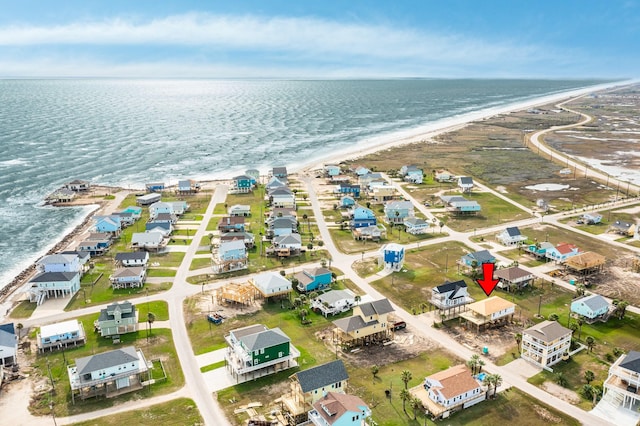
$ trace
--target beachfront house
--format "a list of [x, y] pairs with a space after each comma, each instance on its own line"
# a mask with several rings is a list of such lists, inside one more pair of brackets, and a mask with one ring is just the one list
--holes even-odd
[[287, 168], [282, 166], [280, 167], [273, 167], [271, 172], [271, 176], [278, 178], [282, 178], [286, 179], [288, 176]]
[[289, 189], [285, 187], [274, 189], [269, 195], [270, 205], [274, 208], [285, 208], [296, 209], [295, 194]]
[[569, 352], [571, 343], [572, 330], [561, 325], [556, 321], [549, 321], [547, 320], [526, 329], [522, 332], [521, 353], [521, 357], [525, 360], [539, 367], [552, 371], [549, 367], [561, 361], [563, 356]]
[[412, 217], [415, 215], [413, 203], [410, 201], [390, 201], [385, 204], [384, 208], [385, 220], [389, 223], [395, 225], [403, 223], [406, 218]]
[[142, 351], [132, 346], [128, 346], [97, 354], [76, 359], [75, 364], [67, 366], [73, 404], [77, 396], [82, 400], [92, 397], [105, 396], [107, 398], [142, 389], [144, 381], [149, 379], [149, 370], [152, 364], [147, 361]]
[[286, 179], [282, 179], [282, 180], [276, 177], [271, 177], [265, 186], [267, 193], [268, 194], [272, 192], [274, 190], [280, 188], [287, 188]]
[[470, 193], [474, 185], [473, 181], [474, 180], [470, 177], [463, 176], [458, 178], [458, 187], [462, 193]]
[[349, 290], [330, 290], [319, 295], [311, 301], [311, 307], [315, 312], [319, 311], [326, 317], [329, 315], [335, 315], [339, 313], [345, 312], [350, 309], [355, 305], [355, 294]]
[[363, 176], [371, 173], [371, 170], [363, 166], [356, 166], [353, 170], [356, 175], [359, 176]]
[[17, 364], [18, 344], [18, 337], [15, 331], [14, 323], [0, 324], [0, 370], [6, 366], [10, 366]]
[[40, 352], [57, 350], [70, 347], [74, 347], [86, 344], [86, 337], [83, 325], [80, 321], [75, 319], [42, 326], [37, 334], [37, 345]]
[[638, 421], [638, 412], [640, 408], [640, 374], [640, 352], [632, 350], [629, 353], [621, 355], [609, 369], [608, 376], [603, 385], [603, 395], [601, 401], [598, 406], [602, 404], [606, 406], [605, 413], [612, 407], [623, 412], [630, 420], [630, 424]]
[[352, 316], [339, 319], [332, 322], [336, 327], [334, 331], [339, 341], [342, 343], [350, 346], [371, 343], [387, 339], [392, 328], [388, 320], [388, 314], [394, 311], [388, 299], [383, 299], [361, 304], [354, 307]]
[[367, 405], [360, 397], [352, 395], [333, 392], [328, 392], [323, 398], [315, 402], [308, 414], [308, 419], [313, 426], [366, 426], [370, 424], [371, 410]]
[[80, 289], [80, 272], [41, 272], [29, 280], [30, 288], [29, 293], [31, 302], [35, 302], [39, 305], [43, 303], [46, 298], [71, 297]]
[[341, 171], [340, 166], [333, 164], [328, 164], [330, 165], [325, 165], [324, 169], [326, 173], [329, 177], [340, 175]]
[[161, 199], [161, 194], [159, 193], [151, 193], [140, 196], [139, 195], [136, 199], [136, 204], [140, 206], [148, 206], [160, 201]]
[[192, 194], [198, 192], [201, 188], [200, 183], [194, 180], [189, 179], [187, 180], [178, 180], [177, 192], [180, 194]]
[[459, 410], [467, 408], [485, 400], [486, 396], [481, 383], [464, 364], [460, 364], [439, 372], [425, 378], [424, 383], [411, 389], [410, 394], [421, 401], [423, 405], [434, 418], [447, 418], [452, 413]]
[[405, 227], [405, 231], [410, 234], [414, 235], [418, 235], [427, 233], [430, 225], [427, 221], [421, 218], [413, 217], [406, 217], [402, 223]]
[[124, 267], [116, 269], [110, 277], [113, 289], [134, 288], [138, 288], [143, 287], [146, 277], [146, 267], [134, 266], [136, 267]]
[[46, 202], [49, 203], [68, 203], [72, 201], [76, 196], [76, 192], [65, 188], [60, 188], [55, 191], [48, 196], [47, 195]]
[[115, 263], [127, 267], [140, 266], [145, 267], [149, 260], [149, 256], [148, 252], [142, 251], [136, 252], [127, 252], [117, 253], [115, 256]]
[[46, 255], [36, 262], [36, 269], [40, 272], [81, 272], [82, 269], [79, 256], [76, 254], [66, 254], [56, 253], [58, 254]]
[[213, 255], [213, 265], [212, 265], [214, 273], [223, 273], [245, 269], [248, 267], [248, 255], [244, 241], [239, 239], [227, 240], [221, 242], [217, 250]]
[[471, 324], [475, 325], [478, 333], [484, 327], [494, 327], [504, 325], [511, 321], [515, 312], [515, 304], [497, 296], [493, 296], [486, 299], [467, 305], [467, 310], [459, 316], [468, 321], [466, 325]]
[[251, 210], [250, 205], [243, 205], [237, 204], [228, 208], [228, 215], [232, 217], [234, 216], [238, 216], [247, 217], [251, 215]]
[[521, 234], [519, 228], [514, 226], [515, 227], [508, 227], [499, 234], [496, 237], [499, 242], [506, 246], [515, 246], [519, 244], [523, 244], [527, 239], [527, 237]]
[[303, 269], [303, 271], [294, 275], [298, 282], [297, 289], [301, 292], [308, 292], [323, 289], [329, 286], [332, 281], [332, 274], [330, 270], [320, 267], [321, 268], [307, 269]]
[[165, 188], [165, 184], [162, 182], [151, 182], [153, 183], [149, 183], [145, 184], [146, 190], [146, 191], [151, 193], [156, 192], [162, 192]]
[[234, 176], [233, 180], [232, 193], [250, 193], [253, 189], [256, 181], [249, 176], [245, 175]]
[[588, 320], [593, 320], [600, 319], [606, 320], [608, 314], [610, 309], [610, 304], [605, 298], [597, 294], [591, 294], [593, 295], [584, 296], [571, 302], [571, 312], [580, 316]]
[[296, 360], [300, 356], [300, 352], [292, 344], [288, 336], [279, 328], [269, 329], [261, 323], [233, 330], [225, 338], [228, 345], [225, 355], [226, 367], [237, 382], [241, 382], [271, 374], [297, 366]]
[[73, 180], [73, 181], [66, 183], [64, 186], [66, 189], [77, 192], [81, 192], [90, 190], [90, 182], [85, 180]]
[[374, 226], [378, 223], [375, 215], [372, 210], [361, 206], [357, 206], [352, 213], [352, 218], [350, 222], [350, 228], [359, 228], [367, 226]]
[[447, 282], [432, 289], [431, 304], [448, 316], [455, 313], [465, 310], [465, 305], [466, 305], [475, 301], [469, 295], [467, 285], [464, 280], [459, 280], [454, 282]]
[[260, 171], [257, 169], [248, 169], [246, 170], [245, 170], [244, 174], [250, 177], [252, 180], [254, 184], [254, 185], [258, 183], [260, 179]]
[[89, 265], [90, 255], [88, 252], [73, 250], [66, 250], [59, 253], [63, 255], [74, 256], [78, 258], [79, 266], [81, 274], [85, 273], [89, 269]]
[[292, 290], [292, 284], [290, 280], [275, 272], [264, 272], [254, 276], [250, 281], [258, 291], [264, 298], [274, 297], [288, 295]]
[[518, 291], [533, 283], [534, 275], [530, 272], [523, 269], [518, 266], [514, 266], [512, 267], [504, 268], [495, 270], [494, 277], [499, 280], [497, 286], [508, 291]]
[[382, 246], [379, 251], [378, 264], [379, 266], [383, 266], [385, 270], [397, 271], [401, 270], [404, 260], [405, 254], [405, 250], [403, 246], [399, 244], [395, 243], [390, 243]]
[[135, 306], [130, 302], [124, 302], [120, 303], [116, 302], [109, 305], [105, 308], [101, 310], [98, 318], [94, 323], [94, 327], [95, 331], [99, 332], [102, 337], [115, 337], [124, 334], [138, 331], [138, 312]]
[[88, 252], [92, 256], [99, 256], [103, 254], [108, 250], [111, 245], [111, 239], [108, 237], [100, 238], [97, 236], [93, 236], [79, 243], [77, 250], [79, 251]]
[[547, 259], [556, 261], [558, 263], [563, 263], [569, 258], [573, 256], [577, 255], [581, 253], [580, 249], [576, 246], [572, 244], [566, 243], [560, 243], [554, 247], [546, 248], [545, 256]]
[[122, 230], [121, 217], [117, 215], [110, 215], [108, 216], [98, 216], [94, 217], [95, 221], [95, 231], [101, 233], [106, 233], [116, 237], [120, 234], [121, 230]]

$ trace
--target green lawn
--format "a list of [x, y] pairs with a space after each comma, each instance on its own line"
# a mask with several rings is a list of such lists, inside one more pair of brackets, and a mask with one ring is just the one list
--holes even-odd
[[[173, 392], [184, 385], [184, 379], [175, 350], [170, 329], [153, 329], [150, 339], [146, 339], [146, 332], [143, 327], [141, 331], [121, 335], [121, 346], [133, 345], [142, 350], [148, 360], [161, 358], [168, 377], [166, 381], [158, 382], [147, 389], [113, 398], [107, 399], [90, 399], [83, 401], [77, 400], [74, 406], [71, 399], [68, 376], [64, 359], [71, 365], [75, 359], [110, 350], [117, 348], [110, 339], [103, 338], [93, 331], [93, 322], [99, 314], [92, 314], [77, 318], [83, 323], [87, 336], [87, 342], [85, 346], [52, 353], [45, 355], [36, 354], [30, 375], [44, 379], [48, 377], [48, 364], [50, 367], [56, 391], [53, 396], [54, 409], [56, 416], [67, 416], [111, 407], [125, 401], [133, 400], [143, 397], [150, 397]], [[51, 393], [47, 392], [32, 398], [30, 411], [37, 415], [50, 415], [49, 405], [51, 398]]]
[[23, 300], [16, 305], [11, 311], [10, 316], [11, 318], [18, 319], [29, 318], [33, 313], [37, 307], [36, 303], [29, 302], [28, 300]]
[[148, 312], [152, 312], [155, 316], [155, 321], [165, 321], [169, 320], [168, 305], [166, 301], [151, 301], [153, 302], [139, 303], [135, 305], [138, 311], [139, 322], [146, 322]]
[[223, 360], [209, 365], [204, 366], [200, 368], [201, 372], [203, 373], [224, 367], [226, 364], [226, 362], [227, 361]]
[[74, 423], [75, 426], [118, 426], [136, 423], [136, 425], [150, 426], [167, 425], [203, 425], [203, 420], [193, 400], [186, 398], [179, 398], [167, 402], [155, 405], [138, 410], [127, 411], [122, 413], [112, 414], [96, 419], [79, 423]]
[[183, 260], [185, 256], [185, 252], [167, 252], [163, 253], [151, 253], [150, 256], [149, 262], [152, 266], [156, 263], [159, 263], [158, 267], [179, 267]]
[[209, 257], [203, 258], [193, 258], [189, 269], [194, 270], [203, 268], [211, 266], [212, 262], [212, 259], [210, 255]]
[[147, 270], [147, 277], [175, 277], [177, 270], [173, 269], [151, 268]]

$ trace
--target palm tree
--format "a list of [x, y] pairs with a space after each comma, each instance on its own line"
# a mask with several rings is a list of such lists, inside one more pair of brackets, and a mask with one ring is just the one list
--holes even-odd
[[520, 333], [516, 333], [514, 336], [515, 339], [518, 347], [518, 351], [520, 354], [521, 350], [521, 345], [520, 347], [522, 340], [522, 334]]
[[578, 340], [580, 340], [581, 334], [582, 325], [584, 324], [584, 319], [582, 318], [578, 318], [577, 322], [578, 326]]
[[560, 373], [556, 373], [555, 378], [556, 383], [560, 386], [565, 387], [568, 385], [568, 382], [566, 378], [562, 372], [558, 372]]
[[486, 399], [488, 399], [490, 395], [490, 393], [493, 383], [493, 376], [492, 374], [488, 374], [484, 376], [483, 380], [483, 384], [487, 386], [486, 395]]
[[360, 295], [356, 295], [354, 298], [354, 300], [356, 304], [357, 306], [361, 300], [361, 296]]
[[471, 368], [472, 375], [476, 375], [476, 369], [478, 368], [480, 359], [479, 355], [475, 354], [466, 362], [467, 367]]
[[587, 383], [588, 384], [595, 379], [595, 375], [593, 371], [589, 370], [587, 370], [584, 372], [584, 376], [585, 380]]
[[152, 312], [148, 312], [147, 317], [148, 328], [147, 341], [151, 334], [151, 330], [153, 322], [155, 322], [155, 314]]
[[584, 296], [585, 292], [585, 288], [584, 284], [580, 284], [582, 283], [576, 285], [576, 293], [578, 297]]
[[403, 381], [405, 389], [408, 389], [408, 384], [412, 379], [412, 373], [408, 370], [403, 370], [401, 373], [401, 380]]
[[372, 379], [375, 380], [375, 378], [376, 378], [379, 371], [379, 367], [376, 365], [374, 365], [371, 367]]
[[428, 310], [428, 304], [424, 302], [419, 305], [419, 306], [422, 312], [423, 314], [427, 308]]
[[494, 388], [493, 397], [495, 398], [497, 392], [497, 388], [502, 385], [503, 380], [501, 376], [497, 373], [492, 375], [493, 377], [493, 384]]
[[414, 416], [414, 420], [418, 419], [417, 418], [417, 413], [418, 409], [422, 407], [422, 402], [419, 398], [415, 397], [412, 397], [410, 401], [410, 405], [413, 411]]
[[556, 313], [553, 313], [549, 315], [548, 320], [551, 321], [558, 321], [559, 317]]
[[587, 336], [585, 340], [585, 344], [586, 343], [590, 353], [592, 351], [595, 345], [595, 339], [591, 336]]
[[309, 301], [311, 301], [317, 298], [318, 296], [318, 292], [314, 291], [312, 291], [309, 295]]
[[308, 217], [307, 213], [303, 214], [302, 218], [307, 222], [308, 232], [310, 229]]
[[405, 413], [406, 415], [406, 402], [411, 399], [411, 395], [407, 389], [402, 389], [400, 393], [400, 397], [402, 401], [403, 405], [403, 410]]
[[628, 302], [624, 301], [620, 301], [617, 305], [616, 310], [615, 312], [620, 320], [624, 319], [628, 305]]
[[481, 359], [479, 359], [477, 363], [478, 369], [477, 374], [480, 374], [482, 372], [482, 368], [485, 364], [485, 362]]
[[308, 316], [308, 312], [305, 308], [299, 310], [299, 314], [301, 318], [301, 322], [304, 322], [306, 319], [307, 314]]
[[17, 331], [18, 329], [18, 340], [22, 339], [21, 338], [21, 332], [24, 327], [25, 326], [21, 323], [17, 323], [16, 326]]

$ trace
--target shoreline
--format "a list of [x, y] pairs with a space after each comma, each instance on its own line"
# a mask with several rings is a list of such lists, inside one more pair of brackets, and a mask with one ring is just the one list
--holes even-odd
[[[293, 164], [287, 164], [287, 168], [294, 173], [306, 173], [322, 168], [324, 164], [336, 163], [353, 160], [380, 151], [415, 143], [427, 143], [436, 136], [463, 128], [473, 122], [483, 120], [498, 115], [549, 104], [573, 99], [592, 93], [626, 86], [637, 83], [636, 79], [606, 83], [552, 94], [500, 106], [491, 107], [438, 120], [421, 126], [382, 135], [356, 142], [351, 146], [304, 162]], [[93, 205], [97, 206], [86, 214], [79, 224], [63, 234], [62, 238], [53, 242], [45, 254], [50, 254], [67, 248], [74, 238], [88, 230], [93, 216], [109, 204], [106, 200], [84, 204], [68, 204], [53, 207], [87, 207]], [[14, 296], [35, 272], [35, 260], [16, 275], [4, 286], [0, 290], [0, 306], [6, 304], [11, 296]], [[219, 182], [230, 180], [221, 176], [204, 178], [202, 182]], [[129, 190], [121, 186], [108, 186], [113, 189], [124, 190]], [[7, 313], [15, 303], [15, 299], [7, 309]], [[95, 184], [99, 187], [107, 185]]]

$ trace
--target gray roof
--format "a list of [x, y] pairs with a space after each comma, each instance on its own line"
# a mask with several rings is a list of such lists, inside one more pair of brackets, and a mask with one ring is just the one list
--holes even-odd
[[364, 328], [367, 324], [362, 318], [361, 316], [354, 316], [350, 317], [339, 319], [332, 323], [345, 332], [350, 332]]
[[506, 230], [509, 236], [513, 237], [521, 235], [521, 234], [520, 230], [516, 227], [507, 227]]
[[242, 337], [253, 334], [261, 332], [267, 330], [268, 328], [262, 324], [255, 324], [252, 325], [233, 330], [229, 331], [236, 339], [240, 339]]
[[443, 202], [449, 204], [449, 203], [458, 202], [463, 202], [468, 201], [467, 199], [461, 196], [455, 195], [449, 195], [451, 196], [445, 195], [443, 195], [439, 197]]
[[70, 281], [75, 278], [75, 277], [79, 273], [75, 272], [44, 272], [37, 275], [30, 280], [30, 282], [66, 282]]
[[96, 371], [101, 370], [139, 360], [135, 347], [129, 346], [91, 356], [80, 358], [76, 360], [76, 365], [79, 376]]
[[404, 223], [407, 224], [407, 223], [412, 225], [414, 226], [428, 224], [424, 219], [416, 217], [409, 217], [404, 219]]
[[116, 303], [118, 302], [112, 304], [101, 310], [98, 320], [100, 322], [109, 320], [113, 318], [113, 312], [119, 309], [122, 313], [120, 318], [128, 318], [135, 317], [136, 313], [136, 309], [134, 305], [130, 302]]
[[536, 338], [544, 342], [548, 343], [553, 341], [568, 334], [572, 334], [572, 330], [569, 329], [561, 325], [556, 321], [550, 321], [546, 320], [544, 321], [525, 330], [524, 329], [524, 333], [531, 335]]
[[275, 328], [244, 336], [239, 339], [248, 351], [254, 351], [271, 347], [285, 343], [289, 343], [290, 339], [278, 328]]
[[388, 299], [384, 298], [376, 301], [365, 303], [360, 305], [361, 310], [364, 316], [368, 316], [379, 315], [389, 313], [394, 311]]
[[90, 253], [85, 251], [64, 251], [59, 254], [72, 255], [77, 255], [81, 260], [90, 258]]
[[40, 259], [37, 263], [41, 265], [56, 264], [64, 264], [72, 262], [77, 255], [58, 253], [56, 254], [46, 255]]
[[134, 267], [125, 267], [116, 269], [112, 275], [112, 276], [117, 278], [132, 277], [136, 277], [140, 276], [143, 272], [145, 268], [138, 266]]
[[117, 253], [114, 260], [119, 261], [139, 260], [143, 260], [148, 257], [148, 253], [146, 252], [128, 252], [124, 253]]
[[634, 351], [630, 351], [625, 357], [619, 365], [623, 368], [639, 373], [640, 373], [640, 352]]
[[301, 238], [300, 234], [294, 233], [292, 233], [292, 234], [274, 237], [273, 240], [274, 243], [279, 245], [286, 244], [301, 244]]
[[15, 334], [14, 323], [9, 323], [7, 324], [0, 325], [0, 347], [8, 347], [15, 348], [17, 345], [17, 339]]
[[342, 360], [334, 360], [334, 361], [305, 370], [296, 373], [296, 376], [303, 392], [305, 393], [346, 380], [349, 378], [348, 374]]
[[287, 173], [287, 168], [285, 167], [273, 167], [272, 171], [273, 175], [282, 174], [286, 175]]
[[583, 298], [575, 300], [574, 303], [579, 302], [583, 303], [589, 307], [593, 311], [597, 311], [601, 309], [606, 307], [608, 310], [609, 304], [605, 298], [597, 294], [592, 295], [583, 297]]
[[330, 305], [340, 300], [354, 298], [355, 296], [353, 292], [346, 290], [332, 290], [324, 293], [318, 296], [317, 299], [322, 303], [327, 303]]
[[488, 250], [483, 250], [472, 253], [471, 252], [468, 256], [472, 257], [474, 259], [478, 262], [478, 264], [486, 263], [490, 263], [494, 261], [495, 260], [494, 256], [490, 254]]
[[460, 183], [464, 185], [473, 184], [473, 181], [471, 177], [460, 177]]

